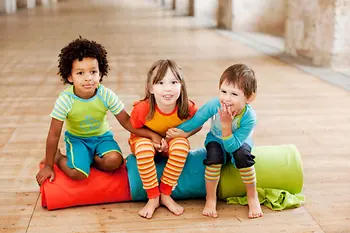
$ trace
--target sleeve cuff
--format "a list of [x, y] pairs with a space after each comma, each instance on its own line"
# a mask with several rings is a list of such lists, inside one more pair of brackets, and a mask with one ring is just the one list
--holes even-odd
[[232, 138], [233, 136], [233, 134], [231, 134], [228, 136], [223, 137], [223, 140], [227, 140]]

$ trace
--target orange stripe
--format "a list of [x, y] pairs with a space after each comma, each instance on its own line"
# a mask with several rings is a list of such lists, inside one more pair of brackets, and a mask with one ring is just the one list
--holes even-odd
[[169, 151], [169, 154], [171, 154], [173, 158], [174, 157], [176, 159], [186, 159], [188, 154], [188, 152], [180, 151]]
[[167, 169], [170, 169], [176, 171], [180, 171], [184, 168], [182, 167], [173, 166], [172, 164], [169, 164], [169, 161], [166, 166]]
[[176, 145], [171, 146], [173, 147], [169, 147], [169, 151], [180, 150], [178, 151], [183, 151], [187, 153], [188, 153], [190, 148], [186, 145], [182, 145], [184, 144], [180, 145], [176, 144]]
[[219, 163], [218, 165], [214, 165], [206, 166], [205, 173], [205, 179], [211, 181], [218, 181], [220, 178], [221, 165]]
[[185, 152], [179, 153], [178, 151], [174, 153], [170, 151], [169, 154], [169, 160], [173, 160], [181, 162], [185, 163], [183, 162], [185, 162], [187, 158], [187, 154], [189, 153], [183, 153]]
[[163, 172], [163, 175], [161, 179], [162, 182], [169, 185], [169, 186], [173, 186], [176, 185], [178, 179], [181, 174], [182, 171], [189, 151], [189, 143], [187, 139], [183, 138], [178, 138], [171, 140], [169, 143], [169, 158], [165, 168]]
[[186, 148], [190, 148], [190, 145], [187, 139], [177, 138], [175, 139], [173, 139], [169, 144], [169, 149], [172, 149], [173, 147]]
[[155, 176], [154, 174], [150, 174], [152, 175], [148, 177], [142, 176], [142, 180], [143, 180], [145, 184], [148, 183], [150, 183], [154, 181], [155, 179], [154, 180]]
[[138, 169], [139, 167], [139, 172], [147, 171], [151, 169], [154, 165], [154, 163], [148, 163], [146, 164], [139, 164]]
[[168, 163], [174, 167], [181, 168], [182, 169], [184, 165], [185, 161], [181, 162], [173, 161], [168, 161]]
[[177, 183], [176, 179], [175, 181], [171, 179], [165, 177], [161, 179], [163, 180], [161, 182], [165, 183], [171, 186], [173, 186]]
[[166, 171], [165, 169], [163, 175], [166, 176], [173, 177], [171, 178], [176, 179], [176, 177], [178, 177], [181, 173], [181, 171], [174, 171], [167, 169]]
[[143, 185], [143, 188], [146, 190], [151, 189], [158, 186], [158, 183], [156, 170], [154, 162], [154, 155], [155, 153], [154, 148], [152, 144], [149, 139], [144, 139], [142, 138], [134, 141], [136, 141], [135, 147], [134, 149], [137, 162], [137, 165]]
[[253, 169], [255, 168], [253, 167], [249, 167], [247, 168], [242, 168], [238, 170], [241, 172], [247, 172], [252, 170]]
[[145, 190], [153, 188], [158, 186], [158, 182], [156, 180], [152, 183], [146, 184], [143, 185], [143, 187]]
[[255, 178], [255, 176], [250, 176], [252, 177], [242, 177], [240, 178], [244, 181], [254, 180]]
[[206, 166], [206, 170], [212, 172], [216, 172], [222, 170], [219, 168], [212, 167], [210, 166]]
[[166, 172], [162, 174], [167, 178], [174, 180], [176, 183], [176, 181], [178, 178], [179, 174], [176, 175], [175, 173], [175, 175], [168, 172]]
[[148, 150], [146, 151], [141, 151], [135, 152], [135, 154], [136, 158], [140, 157], [144, 157], [148, 155], [150, 157], [154, 157], [154, 153], [155, 155], [154, 151]]

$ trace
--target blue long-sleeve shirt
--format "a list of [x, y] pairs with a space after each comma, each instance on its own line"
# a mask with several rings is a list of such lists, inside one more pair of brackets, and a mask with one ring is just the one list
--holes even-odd
[[220, 104], [219, 97], [211, 100], [202, 106], [196, 113], [194, 117], [178, 126], [177, 128], [181, 129], [186, 132], [192, 131], [203, 125], [205, 122], [211, 118], [211, 124], [210, 131], [208, 134], [206, 144], [210, 141], [217, 141], [222, 142], [226, 151], [232, 153], [241, 147], [243, 143], [246, 143], [252, 147], [253, 145], [252, 137], [253, 131], [256, 125], [256, 116], [255, 112], [251, 106], [247, 104], [243, 110], [239, 115], [235, 116], [232, 122], [232, 134], [226, 137], [222, 137], [222, 130], [218, 108], [220, 108]]

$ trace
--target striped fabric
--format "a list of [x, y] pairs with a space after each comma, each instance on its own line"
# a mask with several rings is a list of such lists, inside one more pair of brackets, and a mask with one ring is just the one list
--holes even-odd
[[106, 115], [108, 110], [112, 112], [113, 115], [117, 115], [124, 109], [124, 105], [113, 91], [101, 85], [99, 85], [96, 95], [89, 99], [84, 99], [80, 98], [74, 94], [74, 87], [71, 86], [64, 90], [57, 99], [53, 110], [50, 116], [61, 121], [66, 121], [66, 128], [68, 132], [76, 136], [87, 137], [102, 135], [110, 129], [109, 125], [106, 119]]
[[166, 185], [171, 187], [167, 187], [163, 185], [162, 184], [161, 191], [161, 192], [166, 193], [164, 194], [170, 195], [173, 187], [177, 184], [178, 179], [183, 169], [190, 147], [189, 141], [185, 138], [173, 138], [169, 143], [169, 157], [166, 165], [164, 169], [163, 174], [161, 178], [161, 182]]
[[135, 144], [135, 153], [137, 160], [137, 164], [141, 179], [143, 183], [143, 187], [145, 190], [153, 188], [158, 186], [157, 176], [156, 171], [154, 160], [155, 150], [152, 143], [150, 139], [144, 138], [140, 138]]
[[177, 183], [178, 179], [181, 174], [184, 165], [190, 148], [190, 144], [186, 138], [178, 138], [172, 139], [169, 143], [169, 148], [168, 153], [169, 157], [161, 178], [161, 183], [159, 187], [157, 178], [156, 169], [154, 161], [155, 149], [151, 140], [146, 138], [139, 137], [135, 137], [130, 140], [131, 151], [136, 155], [137, 165], [143, 185], [143, 188], [146, 190], [148, 198], [154, 198], [160, 195], [160, 192], [170, 196], [173, 188]]
[[68, 114], [72, 108], [74, 102], [74, 98], [73, 96], [68, 94], [69, 93], [62, 92], [56, 101], [54, 108], [51, 114], [51, 117], [64, 122]]
[[205, 174], [205, 179], [208, 181], [218, 181], [220, 178], [220, 173], [222, 165], [220, 164], [215, 164], [207, 166], [206, 165]]
[[246, 184], [252, 184], [252, 185], [256, 183], [256, 179], [255, 170], [254, 166], [251, 166], [251, 167], [239, 169], [239, 170], [241, 177], [243, 183]]
[[102, 101], [105, 103], [106, 107], [110, 110], [113, 115], [117, 115], [124, 109], [124, 105], [120, 100], [118, 96], [111, 90], [107, 88], [106, 88], [102, 85], [100, 85], [100, 87], [98, 90], [98, 94], [101, 98], [102, 96]]
[[[82, 99], [74, 95], [73, 86], [71, 86], [65, 90], [61, 93], [56, 101], [54, 108], [51, 114], [53, 118], [63, 121], [67, 118], [68, 113], [71, 111], [73, 106], [78, 99], [80, 105], [89, 103], [87, 102], [95, 101], [95, 96], [88, 100]], [[124, 104], [120, 101], [117, 95], [111, 90], [107, 88], [100, 84], [98, 88], [97, 96], [101, 101], [103, 105], [115, 115], [119, 114], [124, 108]], [[87, 112], [90, 109], [86, 106]]]

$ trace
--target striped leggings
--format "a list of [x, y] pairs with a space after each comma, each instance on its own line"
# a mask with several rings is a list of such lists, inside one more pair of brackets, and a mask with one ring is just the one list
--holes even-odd
[[162, 193], [169, 195], [171, 194], [173, 188], [177, 183], [179, 177], [182, 171], [190, 148], [189, 141], [185, 138], [175, 138], [168, 142], [169, 147], [168, 152], [168, 160], [165, 167], [161, 179], [160, 186], [158, 182], [154, 158], [156, 151], [151, 140], [147, 138], [136, 137], [130, 140], [131, 151], [136, 157], [138, 170], [143, 184], [143, 187], [146, 191], [149, 199], [154, 198], [158, 196]]

